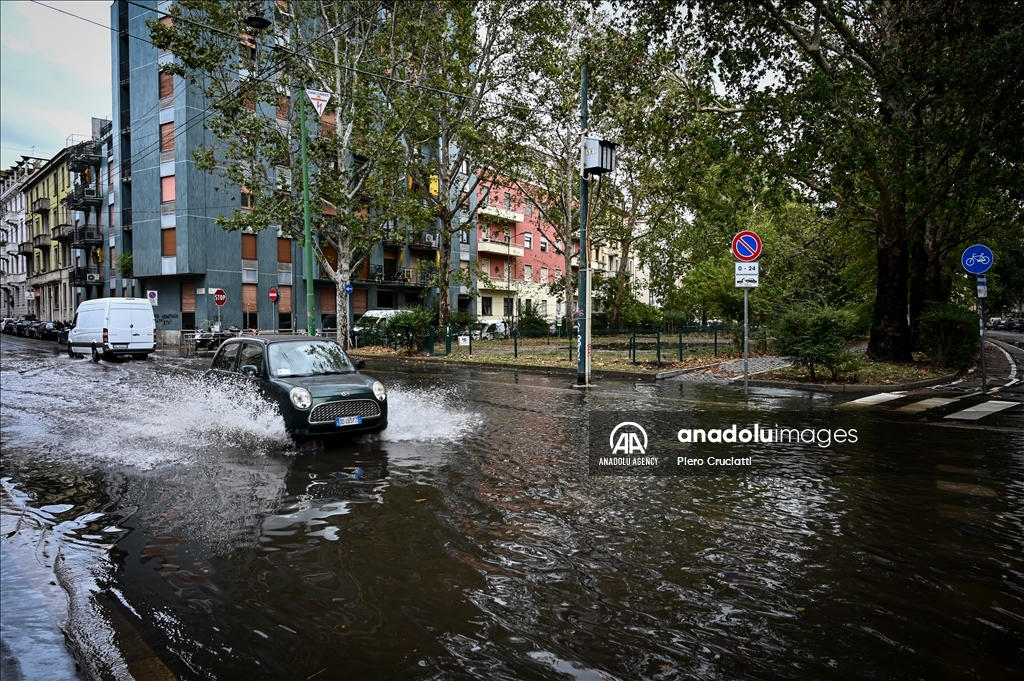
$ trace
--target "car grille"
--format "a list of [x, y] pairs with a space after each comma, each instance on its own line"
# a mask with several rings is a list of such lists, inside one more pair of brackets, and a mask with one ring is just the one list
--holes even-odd
[[380, 417], [381, 413], [377, 400], [359, 399], [323, 403], [315, 406], [310, 415], [309, 424], [324, 423], [330, 423], [339, 417], [361, 416], [365, 418], [373, 418]]

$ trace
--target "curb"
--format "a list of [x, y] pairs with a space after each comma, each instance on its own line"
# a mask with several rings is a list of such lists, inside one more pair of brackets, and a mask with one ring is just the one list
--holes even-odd
[[[837, 393], [873, 393], [897, 391], [904, 391], [934, 386], [952, 381], [959, 377], [960, 373], [953, 373], [941, 377], [900, 384], [875, 385], [861, 384], [828, 384], [791, 382], [760, 380], [748, 380], [748, 386], [763, 387]], [[736, 379], [731, 382], [735, 383]]]

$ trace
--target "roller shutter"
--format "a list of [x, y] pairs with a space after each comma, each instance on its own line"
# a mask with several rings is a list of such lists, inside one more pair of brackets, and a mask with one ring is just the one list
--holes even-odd
[[321, 313], [326, 314], [337, 313], [336, 296], [336, 288], [332, 285], [328, 285], [321, 286], [320, 291], [320, 299]]
[[292, 313], [292, 286], [278, 286], [278, 295], [277, 308], [279, 313]]

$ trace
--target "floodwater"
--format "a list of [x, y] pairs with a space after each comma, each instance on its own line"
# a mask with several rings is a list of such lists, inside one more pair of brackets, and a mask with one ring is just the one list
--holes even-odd
[[[255, 398], [201, 382], [198, 362], [167, 358], [113, 365], [45, 354], [3, 337], [1, 422], [5, 552], [20, 551], [20, 564], [50, 570], [66, 601], [65, 628], [86, 678], [279, 679], [691, 679], [1012, 678], [1024, 676], [1024, 437], [1015, 416], [995, 427], [957, 427], [880, 410], [844, 410], [831, 396], [756, 392], [744, 411], [741, 391], [722, 386], [604, 381], [589, 392], [571, 388], [567, 378], [466, 369], [409, 366], [367, 371], [389, 385], [389, 429], [379, 437], [327, 445], [290, 443], [277, 413]], [[858, 441], [757, 446], [757, 455], [789, 457], [769, 474], [706, 473], [604, 475], [591, 473], [587, 441], [597, 423], [646, 420], [677, 428], [726, 428], [732, 424], [857, 430]], [[740, 445], [676, 446], [672, 453], [741, 455]], [[17, 635], [5, 621], [4, 640]]]

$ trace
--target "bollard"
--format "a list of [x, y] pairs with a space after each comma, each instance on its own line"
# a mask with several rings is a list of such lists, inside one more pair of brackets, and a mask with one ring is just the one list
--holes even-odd
[[661, 367], [661, 332], [659, 328], [656, 333], [656, 349], [657, 365]]
[[712, 324], [712, 328], [714, 333], [714, 354], [717, 358], [718, 354], [718, 331], [717, 326], [713, 325]]
[[470, 330], [469, 335], [469, 339], [468, 352], [469, 356], [472, 356], [472, 345], [473, 335], [472, 330]]
[[445, 348], [445, 356], [451, 356], [451, 327], [446, 325], [445, 330], [446, 343]]
[[678, 353], [679, 361], [682, 362], [683, 360], [683, 349], [682, 332], [681, 328], [678, 333]]
[[514, 351], [514, 358], [517, 359], [518, 357], [518, 330], [513, 331]]
[[632, 333], [630, 344], [630, 348], [632, 363], [635, 364], [637, 363], [636, 356], [636, 332], [635, 329]]

